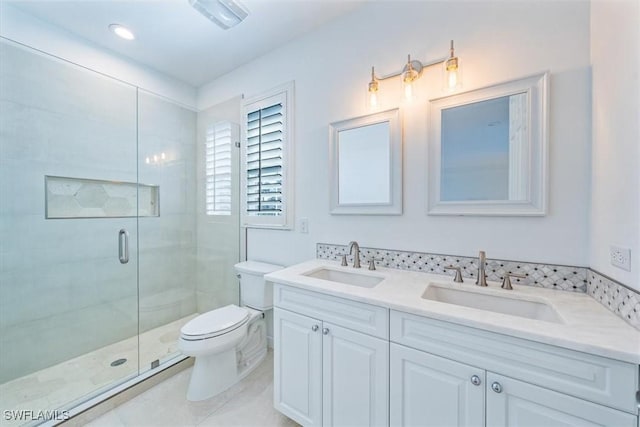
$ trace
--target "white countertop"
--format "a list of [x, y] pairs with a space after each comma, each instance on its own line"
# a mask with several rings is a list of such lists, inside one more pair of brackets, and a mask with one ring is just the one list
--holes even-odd
[[[487, 288], [476, 287], [472, 279], [465, 279], [465, 283], [454, 283], [453, 277], [426, 273], [378, 267], [376, 271], [370, 271], [366, 268], [341, 267], [338, 262], [318, 259], [298, 264], [266, 275], [267, 280], [278, 283], [327, 294], [445, 321], [597, 355], [640, 365], [640, 332], [609, 311], [587, 294], [567, 292], [514, 284], [511, 291], [501, 289], [499, 283], [490, 282]], [[509, 297], [541, 301], [553, 307], [562, 319], [564, 323], [555, 323], [449, 304], [422, 298], [423, 294], [431, 282], [445, 286]], [[353, 273], [382, 277], [382, 281], [372, 289], [309, 277], [302, 274], [323, 267]]]

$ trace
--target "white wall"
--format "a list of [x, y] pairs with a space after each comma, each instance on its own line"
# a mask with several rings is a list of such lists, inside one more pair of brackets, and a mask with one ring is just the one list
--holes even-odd
[[[314, 257], [316, 242], [346, 243], [357, 239], [362, 246], [403, 249], [475, 256], [480, 249], [486, 250], [489, 257], [580, 265], [587, 265], [590, 147], [589, 4], [585, 2], [555, 2], [533, 1], [511, 2], [374, 2], [205, 86], [198, 90], [198, 105], [201, 109], [241, 93], [250, 96], [290, 80], [296, 80], [295, 212], [297, 221], [304, 216], [309, 219], [309, 235], [298, 231], [248, 230], [248, 258], [283, 264], [290, 264]], [[328, 123], [366, 114], [365, 95], [371, 64], [381, 76], [397, 71], [402, 67], [408, 53], [424, 61], [447, 56], [449, 39], [454, 39], [463, 64], [465, 89], [471, 89], [551, 70], [550, 129], [550, 211], [545, 218], [432, 217], [425, 214], [427, 121], [427, 99], [441, 95], [441, 70], [433, 68], [426, 70], [418, 85], [419, 98], [410, 105], [401, 105], [404, 115], [404, 215], [395, 217], [329, 216]], [[382, 108], [395, 107], [400, 95], [399, 80], [381, 82]]]
[[195, 104], [196, 90], [189, 85], [151, 69], [134, 63], [130, 60], [96, 46], [89, 42], [59, 28], [22, 12], [5, 2], [0, 1], [0, 36], [39, 50], [128, 83], [165, 97], [192, 108]]
[[[639, 129], [640, 115], [640, 84], [638, 79], [640, 43], [640, 7], [637, 0], [618, 1], [594, 1], [591, 5], [591, 55], [593, 79], [593, 120], [592, 175], [590, 264], [592, 268], [640, 291], [640, 133]], [[610, 244], [632, 249], [631, 272], [610, 266], [609, 251]]]

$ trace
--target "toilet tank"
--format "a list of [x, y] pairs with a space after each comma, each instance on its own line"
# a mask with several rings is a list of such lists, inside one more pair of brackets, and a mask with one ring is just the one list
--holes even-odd
[[283, 268], [283, 266], [254, 261], [246, 261], [234, 265], [240, 280], [241, 298], [241, 304], [259, 310], [264, 310], [271, 309], [273, 305], [273, 283], [264, 281], [264, 275]]

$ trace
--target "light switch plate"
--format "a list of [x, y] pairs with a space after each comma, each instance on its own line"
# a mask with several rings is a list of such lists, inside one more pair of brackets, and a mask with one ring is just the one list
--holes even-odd
[[612, 265], [627, 271], [631, 271], [631, 251], [629, 248], [625, 248], [616, 246], [610, 246], [610, 261]]

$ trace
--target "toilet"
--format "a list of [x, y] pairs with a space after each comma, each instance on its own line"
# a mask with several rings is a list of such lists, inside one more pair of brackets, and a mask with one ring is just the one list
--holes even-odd
[[241, 306], [229, 305], [204, 313], [191, 320], [181, 328], [178, 347], [184, 355], [195, 357], [195, 361], [187, 393], [187, 400], [198, 401], [210, 398], [229, 388], [249, 373], [263, 360], [267, 353], [266, 324], [263, 312], [272, 308], [273, 301], [273, 284], [264, 280], [264, 275], [282, 268], [282, 266], [253, 261], [240, 262], [234, 266], [240, 280], [240, 298]]

